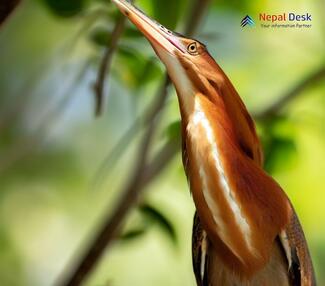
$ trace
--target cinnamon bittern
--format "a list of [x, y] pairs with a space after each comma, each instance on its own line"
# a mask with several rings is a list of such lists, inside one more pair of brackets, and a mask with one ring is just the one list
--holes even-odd
[[183, 162], [196, 208], [193, 231], [193, 263], [197, 284], [202, 286], [267, 285], [315, 285], [314, 272], [306, 241], [301, 227], [292, 205], [283, 190], [262, 168], [263, 161], [261, 147], [256, 132], [254, 123], [246, 108], [229, 79], [208, 52], [206, 46], [197, 40], [190, 39], [170, 31], [147, 16], [125, 0], [113, 0], [123, 14], [129, 18], [150, 42], [157, 55], [164, 64], [177, 92], [182, 122]]

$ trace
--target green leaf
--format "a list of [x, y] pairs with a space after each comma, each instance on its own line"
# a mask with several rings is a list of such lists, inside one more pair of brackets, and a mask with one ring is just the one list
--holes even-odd
[[117, 71], [119, 74], [120, 79], [127, 83], [130, 88], [136, 89], [141, 87], [152, 80], [156, 79], [161, 73], [159, 66], [155, 58], [149, 58], [145, 56], [139, 52], [135, 49], [121, 45], [119, 48], [119, 62]]
[[110, 44], [111, 38], [111, 32], [106, 28], [96, 28], [95, 30], [91, 32], [90, 37], [91, 42], [99, 46], [106, 47]]
[[181, 121], [179, 120], [177, 120], [173, 122], [168, 126], [166, 131], [168, 139], [172, 140], [176, 140], [180, 139], [181, 129]]
[[212, 6], [213, 6], [220, 11], [221, 10], [226, 10], [235, 11], [243, 13], [243, 17], [246, 15], [244, 15], [246, 12], [246, 14], [252, 11], [252, 8], [258, 5], [255, 3], [251, 4], [250, 1], [239, 1], [219, 0], [217, 1], [213, 1]]
[[[104, 27], [97, 27], [97, 28], [93, 30], [90, 34], [90, 40], [95, 44], [102, 47], [106, 47], [110, 45], [111, 37], [111, 33], [112, 33], [108, 28]], [[126, 39], [131, 39], [142, 38], [141, 34], [137, 29], [127, 28], [123, 34], [123, 38]], [[121, 51], [122, 49], [122, 53], [125, 53], [125, 47], [124, 49], [122, 45]]]
[[149, 58], [145, 60], [142, 68], [137, 75], [137, 79], [138, 87], [155, 79], [160, 75], [161, 71], [159, 67], [155, 58]]
[[63, 17], [71, 17], [76, 15], [83, 11], [86, 5], [87, 0], [42, 0], [45, 4], [55, 15]]
[[122, 242], [131, 242], [135, 240], [136, 239], [140, 238], [147, 232], [147, 228], [137, 228], [139, 229], [134, 229], [126, 232], [121, 235], [120, 234], [119, 241]]
[[157, 0], [152, 0], [153, 10], [154, 16], [153, 14], [154, 19], [163, 25], [172, 30], [174, 30], [182, 16], [185, 9], [185, 5], [187, 1], [186, 2], [182, 0], [163, 0], [165, 1]]
[[142, 204], [139, 209], [142, 214], [147, 218], [158, 225], [168, 236], [175, 244], [177, 241], [177, 237], [176, 232], [172, 224], [165, 216], [165, 215], [155, 208], [154, 207], [147, 204]]
[[[20, 160], [19, 164], [15, 164], [10, 168], [0, 173], [1, 186], [9, 185], [13, 182], [25, 182], [26, 180], [30, 183], [35, 182], [39, 183], [43, 181], [50, 183], [57, 183], [57, 190], [60, 191], [64, 189], [63, 186], [74, 185], [77, 179], [80, 183], [84, 176], [81, 171], [80, 166], [74, 152], [69, 149], [57, 149], [55, 150], [46, 150], [46, 152], [40, 152], [36, 153], [30, 152], [24, 157], [24, 160]], [[0, 192], [0, 200], [4, 193]], [[25, 142], [26, 145], [31, 143]]]
[[264, 166], [267, 171], [271, 173], [287, 170], [289, 168], [293, 166], [297, 157], [297, 150], [296, 146], [294, 129], [289, 119], [286, 115], [269, 118], [260, 125], [260, 129], [262, 133], [262, 140], [264, 152], [265, 162]]
[[280, 137], [273, 136], [265, 149], [265, 168], [268, 172], [273, 173], [276, 171], [284, 170], [288, 168], [288, 167], [293, 161], [296, 157], [297, 153], [296, 146], [294, 139], [290, 138]]

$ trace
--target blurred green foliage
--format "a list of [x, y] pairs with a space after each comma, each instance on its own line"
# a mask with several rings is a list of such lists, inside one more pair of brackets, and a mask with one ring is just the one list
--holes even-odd
[[50, 8], [48, 9], [56, 15], [62, 17], [70, 17], [75, 16], [80, 13], [85, 9], [86, 0], [67, 0], [69, 1], [63, 0], [43, 0], [43, 1], [45, 5], [44, 6]]
[[[156, 58], [150, 46], [133, 26], [128, 23], [119, 44], [107, 81], [106, 92], [106, 113], [98, 121], [93, 118], [94, 97], [93, 86], [104, 51], [110, 43], [115, 22], [119, 15], [109, 0], [73, 0], [67, 1], [24, 1], [16, 12], [0, 30], [0, 89], [0, 253], [0, 285], [51, 285], [66, 266], [79, 245], [90, 240], [103, 213], [112, 209], [119, 195], [118, 191], [132, 171], [139, 134], [143, 133], [143, 125], [135, 123], [150, 104], [163, 78], [163, 67]], [[325, 52], [323, 5], [320, 0], [284, 1], [213, 1], [197, 38], [207, 41], [209, 50], [228, 74], [252, 113], [263, 109], [307, 74], [324, 63]], [[131, 213], [121, 234], [86, 285], [138, 285], [195, 285], [191, 264], [191, 227], [194, 210], [179, 155], [156, 179], [147, 189], [136, 210]], [[325, 285], [325, 230], [323, 226], [325, 220], [323, 175], [325, 170], [325, 87], [323, 81], [308, 88], [277, 115], [257, 123], [264, 149], [266, 170], [276, 178], [291, 198], [305, 229], [315, 264], [319, 285]], [[239, 24], [242, 17], [248, 14], [255, 18], [260, 11], [274, 13], [291, 10], [313, 13], [313, 27], [309, 30], [284, 30], [242, 29]], [[174, 1], [138, 0], [139, 5], [157, 20], [171, 29], [180, 31], [191, 5], [190, 1], [180, 0]], [[155, 151], [167, 141], [179, 138], [180, 130], [178, 104], [173, 90], [155, 140]], [[122, 155], [113, 159], [107, 155], [131, 127], [134, 132], [120, 147]], [[103, 163], [106, 167], [102, 186], [94, 188], [91, 183], [99, 168]], [[55, 110], [53, 120], [49, 118], [51, 109]], [[112, 163], [106, 164], [109, 157]]]
[[186, 1], [182, 0], [176, 0], [178, 1], [171, 0], [161, 1], [157, 0], [153, 0], [152, 2], [153, 10], [153, 18], [165, 26], [170, 28], [171, 29], [175, 29], [178, 23], [184, 14], [184, 10], [186, 9]]

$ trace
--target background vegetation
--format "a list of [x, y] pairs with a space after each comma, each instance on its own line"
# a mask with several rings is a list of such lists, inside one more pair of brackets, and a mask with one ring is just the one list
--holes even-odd
[[[166, 286], [195, 285], [191, 264], [191, 228], [194, 209], [182, 167], [179, 149], [179, 112], [174, 89], [165, 80], [164, 68], [158, 61], [149, 45], [133, 26], [120, 17], [110, 1], [98, 0], [32, 0], [22, 2], [0, 29], [0, 275], [0, 285], [51, 285], [65, 274], [73, 273], [79, 261], [101, 231], [99, 244], [103, 248], [109, 241], [109, 246], [95, 265], [100, 252], [93, 252], [85, 266], [89, 273], [85, 285], [143, 286], [148, 285]], [[316, 269], [319, 285], [325, 285], [325, 195], [324, 191], [325, 153], [325, 39], [324, 4], [322, 0], [255, 1], [139, 0], [137, 5], [168, 27], [189, 34], [208, 44], [208, 49], [229, 76], [257, 121], [266, 156], [265, 167], [284, 188], [293, 202], [304, 227]], [[313, 14], [312, 29], [263, 29], [258, 26], [245, 29], [240, 27], [240, 20], [248, 14], [257, 20], [258, 12], [281, 13], [292, 12]]]

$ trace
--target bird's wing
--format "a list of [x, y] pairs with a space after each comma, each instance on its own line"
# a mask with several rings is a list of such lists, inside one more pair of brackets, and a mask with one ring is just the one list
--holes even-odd
[[206, 233], [202, 227], [197, 213], [195, 213], [193, 226], [192, 239], [192, 260], [193, 264], [194, 272], [198, 286], [208, 286], [207, 267], [208, 258], [209, 252], [208, 250], [209, 246], [209, 242]]
[[[279, 236], [279, 241], [282, 246], [288, 261], [288, 269], [290, 281], [290, 285], [295, 286], [316, 286], [316, 282], [312, 263], [305, 238], [300, 224], [296, 214], [294, 214], [290, 223], [286, 228]], [[192, 245], [192, 255], [194, 272], [198, 286], [209, 286], [208, 279], [208, 266], [209, 256], [211, 252], [209, 249], [210, 245], [206, 233], [202, 227], [197, 213], [195, 213], [193, 228]]]
[[306, 240], [301, 226], [298, 217], [293, 209], [293, 214], [290, 222], [283, 232], [279, 235], [281, 243], [285, 251], [289, 266], [289, 272], [291, 281], [293, 286], [315, 286], [316, 282], [313, 267]]

